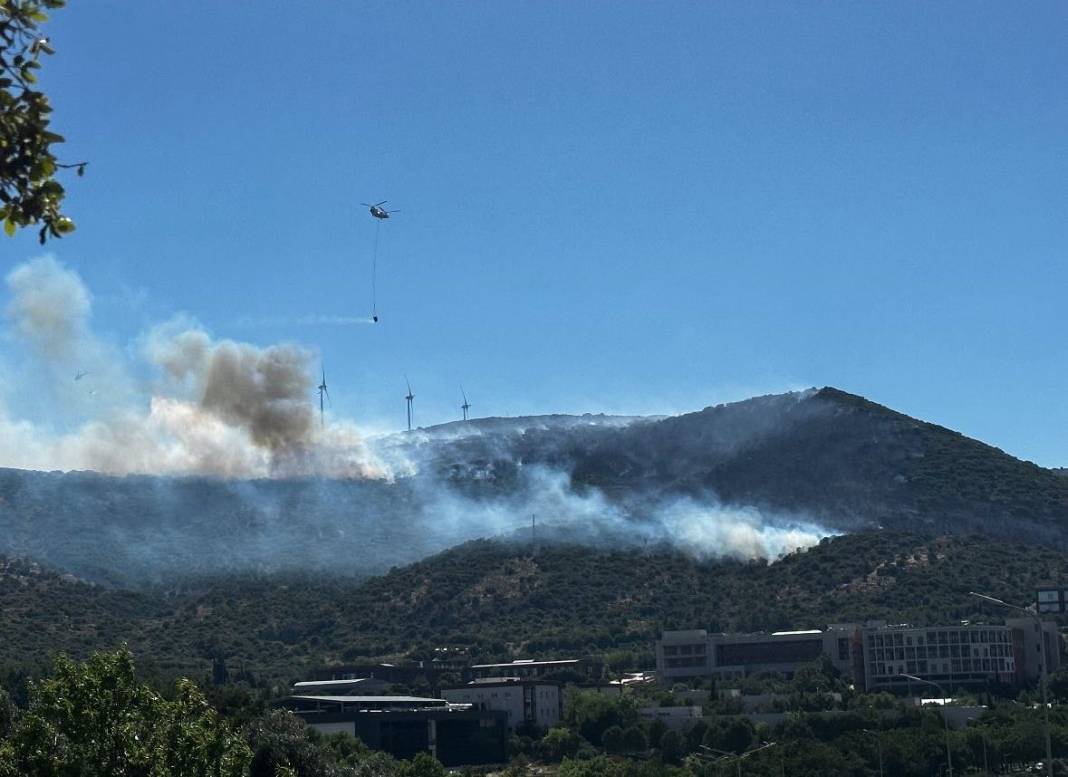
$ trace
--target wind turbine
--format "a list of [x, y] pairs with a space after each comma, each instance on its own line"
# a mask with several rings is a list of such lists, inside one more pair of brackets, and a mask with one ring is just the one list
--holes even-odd
[[461, 407], [463, 414], [463, 420], [466, 421], [468, 420], [468, 413], [470, 406], [465, 393], [461, 383], [461, 391], [463, 398], [463, 403]]
[[410, 433], [412, 427], [412, 414], [414, 395], [411, 389], [410, 383], [406, 376], [407, 393], [405, 397], [407, 405], [407, 428]]
[[321, 383], [318, 387], [318, 391], [320, 402], [320, 408], [321, 426], [325, 426], [324, 411], [324, 396], [327, 401], [330, 399], [325, 378], [325, 369], [323, 367]]

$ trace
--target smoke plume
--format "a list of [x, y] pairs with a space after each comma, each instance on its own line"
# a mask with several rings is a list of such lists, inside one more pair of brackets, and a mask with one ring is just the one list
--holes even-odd
[[[814, 544], [829, 532], [807, 517], [721, 504], [714, 494], [693, 495], [635, 480], [633, 492], [610, 499], [598, 487], [576, 485], [573, 453], [651, 420], [563, 416], [534, 419], [501, 419], [365, 440], [352, 422], [335, 418], [323, 428], [314, 405], [314, 354], [298, 344], [259, 345], [214, 337], [192, 318], [179, 316], [151, 328], [125, 348], [102, 339], [92, 330], [92, 298], [78, 274], [49, 257], [21, 264], [7, 275], [6, 342], [13, 346], [0, 356], [16, 360], [0, 369], [0, 467], [36, 470], [89, 470], [112, 475], [207, 475], [211, 478], [114, 479], [103, 483], [99, 475], [0, 475], [0, 553], [25, 553], [86, 576], [135, 582], [228, 571], [337, 568], [337, 559], [346, 559], [346, 573], [365, 574], [412, 561], [466, 540], [487, 536], [526, 537], [531, 514], [537, 514], [542, 538], [599, 546], [668, 545], [700, 557], [772, 558]], [[737, 428], [722, 425], [700, 441], [702, 455], [732, 455], [781, 424], [774, 414], [758, 413]], [[657, 421], [675, 437], [689, 433], [684, 419]], [[670, 463], [675, 476], [691, 465], [684, 456]]]
[[[11, 335], [24, 349], [27, 362], [51, 376], [46, 386], [34, 386], [34, 400], [45, 402], [41, 392], [54, 395], [60, 405], [81, 407], [84, 416], [57, 429], [54, 417], [36, 421], [14, 417], [9, 396], [28, 387], [7, 386], [6, 397], [0, 397], [0, 466], [27, 468], [89, 469], [112, 474], [202, 474], [245, 478], [311, 475], [335, 477], [382, 477], [385, 471], [371, 459], [360, 435], [351, 423], [333, 424], [328, 434], [317, 424], [313, 408], [312, 352], [296, 344], [264, 346], [216, 339], [190, 319], [180, 317], [152, 329], [143, 338], [135, 360], [100, 340], [91, 329], [92, 300], [79, 275], [48, 256], [19, 265], [5, 278], [12, 298], [6, 309]], [[134, 375], [148, 371], [147, 389]]]

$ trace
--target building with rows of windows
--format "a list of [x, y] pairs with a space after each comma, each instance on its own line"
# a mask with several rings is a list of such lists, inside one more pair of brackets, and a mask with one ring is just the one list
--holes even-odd
[[1063, 614], [1068, 612], [1068, 587], [1062, 586], [1049, 585], [1038, 588], [1036, 594], [1037, 611], [1041, 614]]
[[911, 682], [901, 675], [909, 674], [952, 687], [985, 683], [992, 681], [1010, 684], [1022, 679], [1017, 673], [1016, 659], [1018, 638], [1010, 626], [974, 625], [924, 628], [905, 626], [882, 626], [863, 630], [864, 650], [864, 686], [869, 689], [904, 686]]
[[709, 633], [703, 630], [665, 631], [656, 644], [657, 675], [660, 682], [667, 685], [701, 678], [734, 679], [761, 672], [773, 672], [789, 676], [801, 666], [827, 655], [840, 671], [853, 676], [856, 651], [857, 629], [856, 625], [833, 625], [824, 630], [787, 631], [770, 633], [742, 634]]
[[824, 630], [797, 631], [753, 634], [710, 634], [704, 630], [666, 631], [656, 643], [657, 677], [665, 685], [705, 678], [733, 679], [761, 672], [774, 672], [789, 676], [804, 664], [827, 657], [840, 672], [868, 690], [905, 687], [911, 682], [901, 675], [913, 675], [951, 688], [999, 683], [1015, 684], [1036, 679], [1041, 673], [1044, 654], [1048, 657], [1050, 673], [1059, 666], [1060, 638], [1056, 624], [1030, 618], [1008, 619], [1004, 625], [971, 624], [966, 622], [951, 626], [917, 627], [876, 622], [833, 625]]

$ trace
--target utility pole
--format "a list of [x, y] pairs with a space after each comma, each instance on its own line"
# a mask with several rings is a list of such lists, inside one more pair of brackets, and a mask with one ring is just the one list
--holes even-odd
[[1011, 604], [1000, 599], [972, 591], [971, 595], [989, 602], [1020, 612], [1034, 620], [1038, 633], [1041, 648], [1040, 679], [1044, 724], [1044, 733], [1046, 756], [1045, 766], [1048, 777], [1053, 777], [1054, 773], [1049, 716], [1048, 689], [1048, 657], [1045, 632], [1039, 614], [1026, 608]]
[[913, 675], [903, 674], [899, 676], [911, 681], [914, 681], [932, 686], [937, 689], [941, 697], [941, 708], [940, 713], [943, 719], [945, 730], [945, 742], [947, 761], [947, 769], [946, 773], [947, 777], [952, 777], [953, 771], [948, 718], [944, 709], [948, 699], [946, 694], [942, 687], [938, 683]]

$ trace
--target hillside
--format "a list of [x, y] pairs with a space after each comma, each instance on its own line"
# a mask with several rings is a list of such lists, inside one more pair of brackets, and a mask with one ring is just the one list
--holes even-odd
[[[31, 559], [93, 581], [120, 586], [168, 585], [211, 574], [327, 573], [359, 578], [382, 572], [474, 538], [499, 535], [529, 524], [529, 515], [569, 525], [575, 537], [593, 545], [611, 540], [618, 548], [666, 541], [700, 556], [772, 557], [830, 534], [876, 529], [934, 534], [977, 534], [1064, 547], [1068, 540], [1068, 477], [1014, 458], [991, 446], [830, 387], [817, 391], [761, 397], [673, 417], [641, 419], [604, 416], [550, 416], [455, 423], [372, 441], [372, 448], [393, 477], [377, 480], [227, 480], [207, 478], [109, 477], [91, 473], [47, 473], [0, 469], [0, 553]], [[749, 539], [730, 545], [738, 529]]]
[[53, 650], [68, 650], [78, 655], [126, 641], [158, 671], [202, 675], [215, 657], [264, 679], [294, 679], [318, 664], [404, 656], [434, 658], [436, 648], [449, 647], [468, 657], [499, 658], [629, 650], [647, 665], [653, 639], [662, 628], [697, 627], [726, 630], [794, 629], [875, 618], [919, 624], [1003, 618], [966, 595], [969, 590], [987, 591], [1015, 602], [1030, 602], [1037, 582], [1068, 579], [1068, 556], [1035, 546], [1015, 545], [980, 537], [924, 537], [902, 534], [876, 533], [837, 537], [775, 563], [700, 560], [666, 548], [601, 551], [569, 544], [543, 547], [532, 557], [528, 546], [496, 541], [475, 541], [364, 582], [312, 576], [228, 577], [203, 580], [189, 589], [130, 594], [93, 586], [21, 563], [5, 563], [0, 574], [0, 664], [36, 663]]

